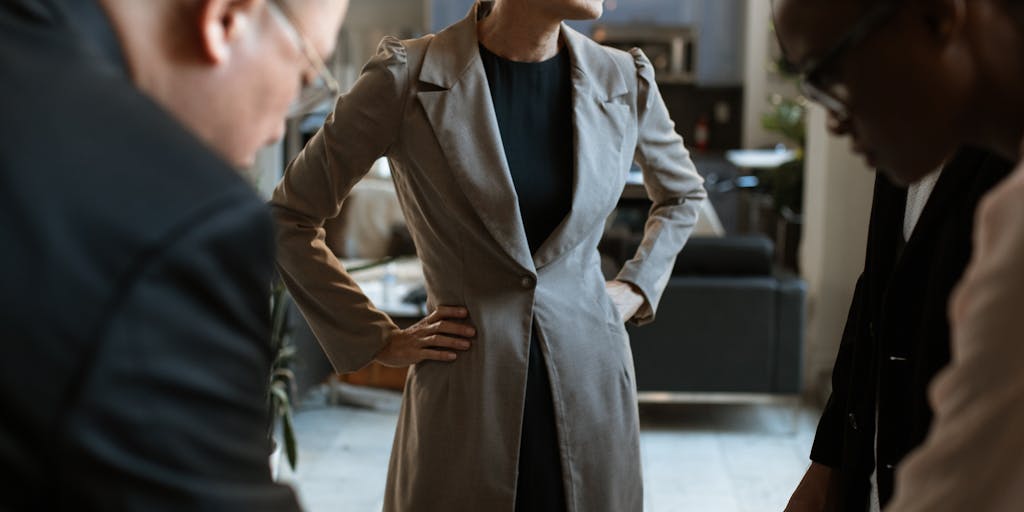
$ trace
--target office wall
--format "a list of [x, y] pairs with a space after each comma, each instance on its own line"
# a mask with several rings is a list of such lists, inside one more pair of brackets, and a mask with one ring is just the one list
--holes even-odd
[[394, 36], [402, 39], [416, 37], [428, 32], [429, 26], [429, 0], [350, 0], [350, 6], [340, 34], [334, 65], [339, 77], [343, 90], [347, 90], [353, 84], [366, 61], [373, 56], [380, 41], [386, 36]]
[[778, 46], [771, 28], [771, 12], [769, 0], [748, 0], [746, 6], [743, 73], [744, 73], [743, 130], [743, 147], [748, 148], [769, 147], [784, 141], [780, 135], [766, 131], [761, 124], [761, 118], [769, 106], [769, 98], [777, 93], [791, 98], [797, 94], [795, 85], [773, 71], [773, 62], [778, 53]]
[[808, 318], [805, 357], [805, 388], [812, 397], [825, 398], [829, 389], [829, 380], [857, 278], [863, 269], [874, 176], [859, 157], [850, 153], [848, 140], [835, 138], [826, 133], [824, 109], [812, 107], [808, 119], [808, 139], [804, 201], [804, 231], [800, 254], [802, 275], [808, 282]]
[[[690, 25], [698, 27], [697, 84], [701, 86], [717, 86], [740, 85], [743, 80], [744, 31], [745, 8], [748, 0], [605, 0], [605, 12], [599, 23], [612, 24]], [[464, 17], [475, 0], [428, 0], [430, 4], [429, 13], [431, 31], [438, 31]], [[589, 36], [595, 22], [577, 21], [569, 23], [572, 27]], [[749, 0], [757, 3], [768, 0]]]

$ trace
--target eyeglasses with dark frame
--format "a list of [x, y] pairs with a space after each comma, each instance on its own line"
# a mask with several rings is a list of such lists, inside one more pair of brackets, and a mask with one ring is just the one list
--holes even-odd
[[270, 12], [280, 23], [281, 27], [286, 31], [306, 60], [308, 65], [317, 73], [317, 79], [312, 83], [304, 85], [297, 100], [291, 105], [287, 114], [289, 118], [294, 118], [307, 113], [323, 102], [337, 98], [342, 91], [339, 84], [330, 71], [323, 57], [318, 53], [298, 22], [293, 17], [287, 7], [279, 0], [268, 0], [267, 5]]
[[847, 105], [848, 91], [843, 83], [829, 76], [829, 72], [835, 65], [842, 55], [860, 44], [871, 34], [882, 27], [896, 12], [899, 2], [891, 1], [882, 1], [874, 7], [864, 16], [827, 52], [817, 59], [812, 60], [801, 67], [790, 66], [786, 71], [799, 75], [799, 86], [801, 93], [811, 100], [820, 104], [833, 113], [840, 120], [849, 119], [849, 110]]

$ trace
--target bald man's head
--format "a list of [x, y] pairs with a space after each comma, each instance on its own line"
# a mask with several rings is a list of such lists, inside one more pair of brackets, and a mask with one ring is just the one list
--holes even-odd
[[333, 51], [337, 33], [347, 7], [347, 0], [106, 0], [100, 0], [112, 20], [123, 45], [133, 78], [141, 89], [150, 95], [217, 152], [239, 168], [251, 165], [257, 149], [282, 137], [285, 115], [303, 84], [313, 81], [317, 75], [308, 55], [325, 57]]

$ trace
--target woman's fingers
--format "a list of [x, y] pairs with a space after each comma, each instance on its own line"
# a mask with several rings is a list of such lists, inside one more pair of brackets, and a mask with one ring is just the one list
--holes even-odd
[[457, 354], [450, 351], [427, 349], [420, 350], [421, 361], [425, 360], [444, 361], [452, 361], [457, 358]]
[[439, 306], [435, 311], [430, 314], [427, 318], [430, 323], [435, 323], [442, 320], [449, 319], [464, 319], [468, 317], [468, 311], [465, 307], [459, 306]]
[[473, 336], [477, 333], [472, 326], [461, 323], [449, 321], [441, 321], [430, 325], [429, 332], [436, 334], [442, 334], [458, 336], [468, 338]]
[[421, 341], [421, 346], [426, 347], [440, 348], [456, 350], [467, 350], [471, 347], [471, 343], [467, 339], [449, 337], [447, 336], [434, 335], [423, 338]]
[[469, 315], [468, 309], [461, 306], [441, 306], [414, 326], [401, 332], [395, 339], [384, 355], [390, 359], [407, 361], [407, 364], [414, 364], [424, 360], [445, 361], [453, 361], [458, 357], [454, 351], [465, 351], [471, 348], [470, 338], [476, 335], [476, 329], [465, 322]]

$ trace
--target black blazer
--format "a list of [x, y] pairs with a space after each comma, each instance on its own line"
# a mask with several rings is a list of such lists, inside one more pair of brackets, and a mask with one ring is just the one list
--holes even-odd
[[0, 5], [0, 335], [0, 483], [0, 510], [296, 510], [293, 492], [270, 481], [266, 394], [270, 362], [268, 292], [273, 260], [272, 233], [268, 212], [248, 184], [131, 84], [112, 28], [93, 0], [4, 0]]
[[878, 410], [878, 487], [883, 507], [892, 496], [894, 469], [909, 452], [923, 442], [933, 417], [925, 395], [930, 380], [950, 360], [950, 335], [946, 309], [949, 296], [970, 259], [974, 213], [980, 198], [1012, 170], [1012, 164], [979, 150], [967, 149], [960, 151], [945, 167], [909, 241], [903, 243], [903, 223], [907, 191], [879, 175], [876, 179], [869, 229], [865, 270], [858, 281], [832, 376], [833, 391], [820, 422], [811, 454], [812, 460], [838, 470], [841, 484], [839, 500], [844, 511], [864, 512], [868, 504], [871, 474], [875, 465], [875, 414]]

